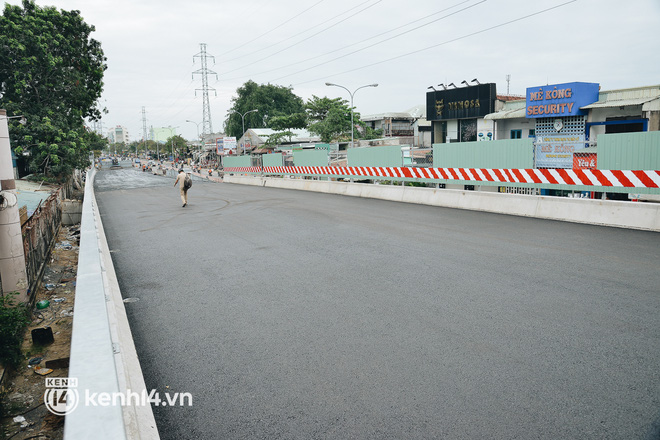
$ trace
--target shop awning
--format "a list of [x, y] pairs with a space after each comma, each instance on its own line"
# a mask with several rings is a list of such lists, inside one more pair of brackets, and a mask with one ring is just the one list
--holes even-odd
[[659, 99], [658, 97], [643, 97], [639, 98], [619, 99], [600, 101], [579, 108], [588, 109], [609, 108], [618, 107], [634, 106], [643, 105], [651, 101]]

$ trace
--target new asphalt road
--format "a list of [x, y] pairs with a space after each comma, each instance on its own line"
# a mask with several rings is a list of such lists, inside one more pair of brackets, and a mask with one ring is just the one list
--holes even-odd
[[167, 439], [660, 439], [660, 235], [656, 233], [583, 225], [324, 194], [196, 181], [190, 191], [188, 206], [183, 209], [173, 179], [127, 169], [98, 173], [95, 192], [124, 298], [134, 298], [126, 306], [147, 386], [161, 393], [192, 393], [193, 406], [154, 407], [160, 435]]

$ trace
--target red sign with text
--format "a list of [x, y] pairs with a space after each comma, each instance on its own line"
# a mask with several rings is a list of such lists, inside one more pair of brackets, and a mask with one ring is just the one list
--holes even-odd
[[597, 153], [584, 153], [582, 154], [578, 153], [574, 153], [573, 162], [573, 169], [586, 169], [595, 170], [597, 165]]

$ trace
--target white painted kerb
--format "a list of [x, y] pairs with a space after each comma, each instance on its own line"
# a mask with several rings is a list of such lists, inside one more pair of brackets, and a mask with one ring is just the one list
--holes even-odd
[[[81, 396], [87, 391], [93, 393], [126, 394], [127, 389], [138, 393], [146, 389], [120, 293], [96, 204], [93, 189], [94, 169], [87, 174], [81, 224], [81, 234], [70, 358], [69, 377], [78, 379], [77, 391]], [[99, 440], [144, 439], [159, 439], [158, 433], [150, 406], [88, 406], [81, 403], [65, 418], [64, 440], [95, 439]]]

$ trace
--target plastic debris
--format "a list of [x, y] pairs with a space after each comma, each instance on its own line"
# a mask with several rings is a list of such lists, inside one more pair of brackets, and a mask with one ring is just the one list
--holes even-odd
[[53, 372], [53, 369], [47, 368], [43, 368], [38, 366], [36, 367], [35, 368], [35, 373], [43, 376], [47, 375]]
[[66, 298], [52, 298], [52, 301], [56, 303], [60, 303], [66, 301]]
[[56, 248], [59, 249], [69, 250], [73, 249], [73, 245], [68, 241], [63, 241], [61, 242], [56, 244]]
[[13, 420], [14, 423], [21, 423], [26, 422], [26, 420], [24, 416], [19, 415], [19, 416], [14, 417]]
[[38, 365], [44, 359], [41, 357], [35, 357], [31, 359], [28, 362], [29, 365]]
[[125, 303], [129, 303], [138, 302], [139, 300], [139, 298], [135, 297], [124, 298], [123, 301]]
[[53, 290], [57, 287], [54, 284], [48, 283], [44, 285], [45, 289], [49, 291]]
[[38, 310], [44, 309], [50, 306], [50, 301], [46, 300], [42, 300], [38, 302], [37, 302], [36, 306]]

